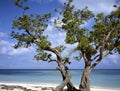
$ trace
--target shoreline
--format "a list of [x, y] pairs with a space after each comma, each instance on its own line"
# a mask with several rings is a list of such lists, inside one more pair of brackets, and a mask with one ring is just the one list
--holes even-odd
[[[0, 82], [0, 91], [55, 91], [55, 87], [59, 84], [52, 84], [54, 83], [48, 84], [43, 83], [39, 84], [35, 84], [23, 83], [14, 83], [4, 82]], [[108, 88], [96, 87], [91, 87], [91, 91], [120, 91], [119, 87], [118, 90], [117, 88], [115, 89]]]

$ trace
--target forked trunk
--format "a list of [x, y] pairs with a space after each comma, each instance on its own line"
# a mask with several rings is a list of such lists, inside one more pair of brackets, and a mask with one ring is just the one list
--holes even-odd
[[63, 91], [64, 87], [70, 82], [71, 75], [68, 68], [67, 69], [67, 65], [65, 68], [66, 72], [65, 74], [65, 78], [62, 83], [58, 86], [56, 87], [56, 91]]
[[89, 67], [90, 66], [86, 67], [85, 68], [82, 75], [81, 82], [79, 87], [80, 91], [90, 91], [90, 73], [91, 71]]
[[68, 90], [69, 91], [78, 91], [73, 85], [70, 81], [70, 73], [68, 68], [66, 71], [66, 74], [64, 69], [63, 71], [63, 68], [61, 67], [63, 67], [61, 54], [60, 53], [57, 49], [49, 47], [48, 46], [45, 50], [53, 52], [55, 55], [56, 53], [57, 59], [57, 61], [56, 61], [58, 65], [57, 69], [59, 70], [61, 74], [63, 79], [63, 83], [60, 83], [62, 84], [57, 87], [57, 89], [56, 87], [57, 91], [61, 91], [64, 87], [65, 86], [67, 86]]
[[69, 70], [66, 66], [67, 69], [66, 70], [65, 75], [62, 74], [64, 74], [63, 70], [60, 70], [61, 73], [63, 78], [63, 82], [58, 86], [56, 87], [56, 91], [63, 91], [64, 87], [67, 86], [67, 91], [78, 91], [80, 90], [76, 89], [70, 81], [71, 75]]

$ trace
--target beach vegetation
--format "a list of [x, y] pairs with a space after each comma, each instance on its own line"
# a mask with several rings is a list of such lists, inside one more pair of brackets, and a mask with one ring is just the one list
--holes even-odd
[[[80, 91], [90, 91], [90, 74], [93, 69], [107, 56], [116, 53], [120, 54], [120, 7], [115, 5], [113, 7], [117, 8], [116, 9], [116, 10], [111, 12], [110, 14], [106, 15], [105, 14], [100, 12], [100, 13], [96, 15], [94, 14], [86, 7], [81, 10], [82, 9], [77, 9], [77, 10], [73, 7], [75, 6], [71, 4], [73, 0], [69, 0], [69, 2], [65, 4], [64, 8], [62, 11], [63, 17], [62, 22], [63, 24], [61, 28], [63, 30], [66, 32], [66, 40], [65, 38], [66, 43], [70, 44], [74, 44], [77, 43], [77, 48], [76, 46], [75, 51], [79, 51], [80, 55], [76, 57], [79, 61], [80, 60], [83, 58], [84, 62], [84, 68], [81, 79], [80, 83], [79, 88]], [[91, 24], [92, 29], [85, 27], [84, 24], [90, 20], [94, 20], [94, 24], [93, 25]]]
[[[73, 44], [77, 43], [77, 45], [74, 49], [74, 52], [79, 50], [80, 55], [75, 57], [78, 60], [84, 59], [84, 67], [79, 87], [79, 89], [76, 89], [74, 85], [70, 82], [71, 76], [70, 71], [67, 65], [68, 64], [70, 64], [69, 59], [69, 57], [62, 58], [61, 53], [65, 48], [62, 44], [55, 47], [53, 49], [52, 44], [48, 39], [48, 35], [44, 35], [44, 31], [45, 32], [48, 25], [48, 22], [51, 16], [51, 14], [50, 13], [39, 15], [41, 14], [26, 14], [25, 11], [30, 9], [30, 7], [23, 4], [28, 0], [14, 0], [16, 6], [23, 9], [24, 12], [23, 12], [22, 16], [16, 18], [13, 22], [13, 31], [11, 32], [11, 36], [16, 39], [18, 40], [17, 44], [15, 44], [14, 48], [25, 47], [27, 48], [34, 45], [36, 48], [36, 52], [38, 53], [34, 56], [37, 60], [41, 60], [49, 62], [55, 62], [58, 64], [57, 68], [60, 72], [62, 76], [63, 80], [63, 81], [60, 85], [56, 87], [56, 91], [62, 91], [65, 86], [67, 86], [68, 90], [69, 91], [90, 91], [90, 74], [93, 69], [107, 56], [116, 53], [120, 54], [120, 7], [115, 5], [114, 4], [115, 10], [110, 13], [107, 16], [103, 13], [95, 14], [86, 7], [82, 9], [76, 9], [74, 5], [72, 5], [73, 0], [68, 0], [68, 2], [64, 4], [64, 5], [61, 11], [58, 11], [56, 8], [55, 10], [58, 14], [63, 16], [61, 20], [56, 20], [55, 18], [54, 26], [56, 26], [56, 28], [59, 28], [58, 31], [62, 30], [66, 33], [66, 37], [65, 42], [72, 45]], [[90, 24], [92, 28], [88, 28], [83, 25], [90, 20], [94, 20], [94, 24]], [[56, 55], [56, 59], [52, 59], [52, 54], [50, 53], [54, 53]], [[57, 21], [61, 21], [61, 26], [57, 26]]]

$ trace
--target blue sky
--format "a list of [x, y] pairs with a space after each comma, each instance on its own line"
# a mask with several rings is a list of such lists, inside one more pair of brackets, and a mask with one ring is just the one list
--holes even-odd
[[[21, 12], [16, 6], [14, 6], [13, 0], [0, 0], [0, 69], [46, 69], [44, 68], [51, 69], [55, 69], [57, 65], [56, 63], [52, 63], [48, 64], [47, 62], [38, 61], [34, 60], [35, 50], [34, 46], [27, 49], [25, 48], [14, 49], [13, 46], [13, 45], [17, 42], [10, 37], [10, 33], [12, 30], [12, 20], [16, 17], [14, 16], [18, 16], [22, 13]], [[64, 3], [67, 0], [27, 0], [30, 2], [28, 3], [31, 7], [31, 9], [26, 13], [30, 13], [39, 14], [37, 13], [43, 14], [49, 12], [53, 13], [52, 14], [50, 21], [53, 21], [57, 16], [58, 15], [54, 13], [54, 9], [57, 8], [61, 8]], [[120, 3], [116, 2], [119, 0], [74, 0], [73, 4], [74, 4], [76, 9], [80, 8], [84, 8], [86, 6], [96, 14], [99, 12], [102, 12], [106, 14], [110, 13], [115, 8], [111, 7], [115, 4], [119, 4], [120, 6]], [[65, 37], [65, 33], [56, 31], [54, 27], [50, 24], [49, 24], [47, 29], [46, 30], [45, 34], [49, 34], [49, 36], [48, 40], [49, 40], [54, 44], [51, 46], [55, 47], [55, 46], [63, 44], [66, 45], [64, 41]], [[112, 69], [120, 69], [120, 64], [119, 59], [120, 61], [120, 55], [116, 54], [108, 56], [105, 58], [103, 60], [96, 68], [105, 69], [103, 68]], [[72, 63], [69, 67], [75, 69], [79, 69], [83, 68], [84, 65], [82, 60], [80, 61], [75, 61], [71, 57]], [[63, 57], [70, 54], [73, 49], [76, 45], [76, 44], [73, 45], [67, 45], [68, 48], [64, 51], [62, 55]], [[90, 28], [90, 25], [94, 23], [93, 22], [92, 20], [88, 22], [86, 22], [84, 26]]]

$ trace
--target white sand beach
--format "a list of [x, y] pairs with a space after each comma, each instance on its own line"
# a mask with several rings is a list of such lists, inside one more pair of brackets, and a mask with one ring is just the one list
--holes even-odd
[[[16, 83], [0, 83], [0, 91], [55, 91], [55, 86], [56, 88], [57, 84], [30, 84]], [[92, 86], [91, 91], [120, 91], [120, 89], [113, 89], [101, 88], [97, 87], [93, 87]]]

